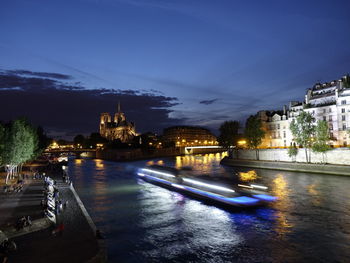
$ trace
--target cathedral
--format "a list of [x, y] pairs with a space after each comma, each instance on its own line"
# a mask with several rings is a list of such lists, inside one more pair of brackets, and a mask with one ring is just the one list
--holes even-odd
[[121, 112], [120, 107], [120, 103], [118, 103], [118, 109], [117, 113], [115, 113], [113, 121], [112, 120], [111, 115], [108, 113], [101, 113], [100, 124], [100, 135], [103, 137], [109, 139], [107, 140], [112, 140], [119, 139], [124, 143], [130, 142], [137, 134], [135, 130], [135, 123], [126, 121], [126, 118], [123, 112]]

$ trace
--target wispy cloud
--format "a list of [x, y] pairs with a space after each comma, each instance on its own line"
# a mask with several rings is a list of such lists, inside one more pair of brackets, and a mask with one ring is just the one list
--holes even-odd
[[203, 100], [199, 102], [201, 104], [208, 105], [212, 104], [220, 99], [213, 99], [211, 100]]

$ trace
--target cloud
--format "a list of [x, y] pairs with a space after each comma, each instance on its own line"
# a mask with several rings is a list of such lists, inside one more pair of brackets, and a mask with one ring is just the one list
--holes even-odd
[[143, 132], [150, 131], [161, 132], [163, 128], [173, 125], [181, 124], [181, 120], [169, 117], [172, 112], [172, 107], [179, 104], [177, 98], [173, 97], [168, 97], [152, 91], [102, 89], [86, 89], [75, 81], [71, 83], [62, 82], [62, 80], [74, 80], [71, 76], [54, 73], [48, 73], [17, 70], [10, 71], [0, 71], [0, 91], [1, 103], [0, 120], [7, 121], [22, 116], [28, 117], [34, 124], [41, 125], [51, 134], [72, 134], [83, 133], [87, 134], [93, 132], [98, 131], [99, 125], [99, 115], [103, 112], [110, 112], [114, 114], [119, 100], [128, 120], [136, 123], [137, 132]]
[[208, 105], [212, 104], [220, 99], [213, 99], [211, 100], [203, 100], [199, 102], [201, 104]]
[[72, 79], [72, 77], [68, 75], [57, 73], [38, 72], [34, 72], [26, 70], [8, 70], [4, 72], [10, 75], [12, 74], [15, 75], [33, 76], [38, 77], [51, 78], [63, 80], [68, 80]]

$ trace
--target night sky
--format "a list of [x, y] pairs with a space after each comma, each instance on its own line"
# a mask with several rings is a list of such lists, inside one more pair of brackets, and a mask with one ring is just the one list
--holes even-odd
[[0, 120], [7, 121], [18, 116], [26, 116], [36, 124], [42, 125], [50, 135], [68, 137], [78, 133], [87, 134], [98, 129], [100, 112], [114, 112], [119, 100], [128, 119], [135, 122], [138, 132], [154, 131], [160, 133], [164, 127], [180, 124], [205, 126], [215, 132], [224, 120], [240, 120], [243, 126], [246, 117], [264, 109], [278, 109], [291, 100], [303, 100], [305, 90], [315, 83], [334, 80], [350, 72], [350, 1], [289, 1], [285, 0], [267, 1], [199, 0], [30, 0], [2, 0], [0, 10]]

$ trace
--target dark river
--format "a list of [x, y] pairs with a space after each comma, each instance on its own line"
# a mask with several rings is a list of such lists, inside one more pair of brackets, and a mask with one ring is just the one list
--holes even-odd
[[[208, 154], [195, 156], [183, 156], [155, 159], [151, 161], [142, 161], [122, 163], [88, 159], [71, 159], [69, 163], [69, 172], [74, 182], [75, 187], [88, 211], [99, 229], [105, 234], [108, 249], [109, 262], [326, 262], [350, 262], [350, 177], [345, 177], [256, 169], [254, 173], [244, 173], [250, 169], [227, 167], [219, 164], [223, 154]], [[205, 176], [211, 180], [233, 184], [239, 180], [253, 180], [268, 186], [271, 194], [278, 196], [279, 201], [271, 205], [250, 210], [228, 211], [193, 199], [157, 186], [145, 182], [137, 178], [135, 169], [151, 163], [178, 167], [191, 166], [197, 176]]]

